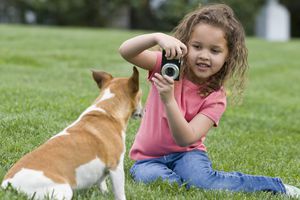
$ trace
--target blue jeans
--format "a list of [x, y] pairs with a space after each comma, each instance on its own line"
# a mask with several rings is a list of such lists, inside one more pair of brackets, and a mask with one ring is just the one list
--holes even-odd
[[158, 158], [152, 159], [140, 160], [135, 163], [130, 170], [130, 172], [134, 180], [138, 182], [149, 183], [161, 178], [161, 179], [169, 182], [170, 183], [178, 183], [179, 185], [186, 184], [187, 188], [193, 186], [198, 188], [214, 190], [223, 190], [247, 192], [264, 191], [268, 191], [274, 193], [287, 193], [281, 179], [263, 176], [257, 176], [249, 175], [238, 172], [225, 172], [213, 170], [211, 162], [207, 155], [207, 153], [199, 150], [195, 150], [188, 152], [175, 153]]

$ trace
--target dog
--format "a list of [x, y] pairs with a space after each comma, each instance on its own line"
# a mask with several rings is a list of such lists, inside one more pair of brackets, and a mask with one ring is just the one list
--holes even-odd
[[142, 116], [141, 97], [141, 91], [139, 88], [139, 74], [137, 69], [133, 66], [133, 73], [131, 77], [127, 78], [114, 78], [111, 74], [101, 71], [92, 71], [93, 77], [101, 91], [95, 102], [82, 113], [76, 121], [59, 133], [51, 138], [45, 143], [23, 157], [7, 172], [1, 184], [2, 188], [6, 188], [10, 185], [15, 189], [26, 194], [29, 197], [33, 199], [42, 199], [47, 198], [60, 200], [64, 199], [68, 200], [72, 198], [73, 194], [73, 190], [87, 188], [97, 183], [103, 193], [108, 191], [105, 179], [108, 174], [111, 178], [114, 195], [116, 200], [126, 200], [124, 185], [125, 181], [123, 162], [126, 148], [125, 143], [125, 132], [130, 117], [138, 118]]

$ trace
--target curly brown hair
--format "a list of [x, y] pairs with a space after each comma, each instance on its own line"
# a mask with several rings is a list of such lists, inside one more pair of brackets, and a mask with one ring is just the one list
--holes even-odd
[[[187, 45], [194, 28], [197, 24], [202, 23], [211, 25], [220, 28], [224, 31], [229, 53], [228, 57], [221, 70], [211, 77], [210, 78], [204, 88], [201, 88], [200, 95], [206, 96], [210, 94], [210, 93], [219, 89], [223, 86], [228, 85], [232, 92], [233, 102], [239, 102], [241, 101], [246, 79], [246, 74], [248, 67], [248, 60], [247, 62], [248, 52], [245, 43], [245, 33], [241, 24], [235, 16], [233, 10], [228, 6], [224, 4], [210, 4], [212, 5], [200, 6], [195, 10], [185, 16], [183, 19], [173, 31], [173, 36]], [[183, 73], [186, 73], [186, 68], [183, 63]], [[186, 57], [182, 60], [185, 62]]]

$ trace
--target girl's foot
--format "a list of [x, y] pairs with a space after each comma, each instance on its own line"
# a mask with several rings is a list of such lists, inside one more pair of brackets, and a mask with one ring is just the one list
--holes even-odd
[[294, 186], [289, 185], [285, 184], [284, 185], [286, 190], [286, 194], [290, 197], [296, 198], [300, 198], [300, 189]]

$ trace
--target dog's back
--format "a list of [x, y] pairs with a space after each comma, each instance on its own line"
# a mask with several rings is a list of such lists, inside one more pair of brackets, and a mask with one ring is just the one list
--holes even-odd
[[125, 134], [127, 123], [130, 117], [135, 111], [139, 114], [141, 113], [140, 100], [140, 95], [138, 83], [138, 73], [135, 67], [134, 72], [130, 78], [113, 78], [111, 75], [104, 72], [93, 72], [93, 76], [101, 91], [100, 95], [90, 107], [85, 110], [75, 122], [53, 137], [35, 150], [21, 158], [7, 173], [1, 186], [6, 188], [9, 183], [15, 188], [30, 196], [34, 195], [41, 200], [47, 194], [59, 199], [70, 199], [72, 196], [72, 189], [85, 188], [102, 181], [107, 173], [111, 174], [116, 199], [124, 199], [124, 181], [123, 160], [125, 149]]

